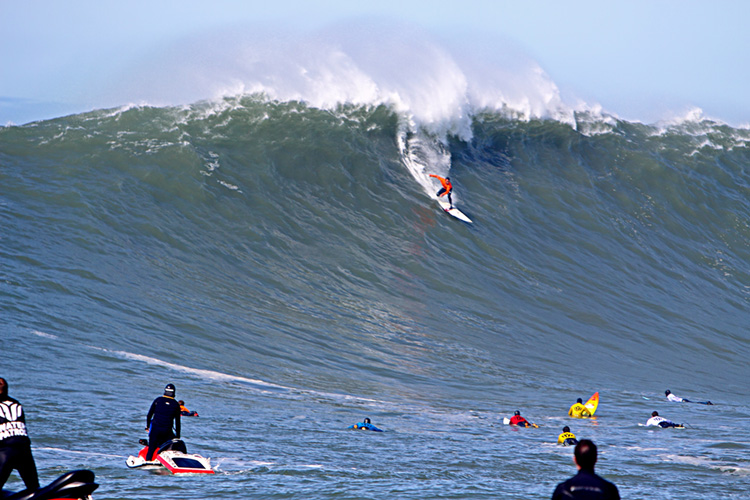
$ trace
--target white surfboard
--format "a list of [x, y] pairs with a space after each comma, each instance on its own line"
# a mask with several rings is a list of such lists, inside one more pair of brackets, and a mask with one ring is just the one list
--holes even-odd
[[447, 213], [454, 217], [467, 223], [473, 223], [471, 219], [469, 219], [466, 215], [456, 208], [451, 208], [449, 203], [441, 200], [437, 200], [443, 210]]

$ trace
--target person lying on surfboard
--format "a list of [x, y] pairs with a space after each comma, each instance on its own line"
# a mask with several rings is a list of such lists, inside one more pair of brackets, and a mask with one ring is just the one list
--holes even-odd
[[689, 399], [679, 397], [673, 394], [672, 394], [670, 390], [665, 390], [665, 394], [668, 400], [672, 402], [692, 402], [688, 400]]
[[532, 424], [520, 415], [520, 411], [516, 410], [513, 417], [509, 420], [509, 425], [513, 425], [521, 427], [539, 427], [535, 424]]
[[562, 430], [564, 431], [559, 435], [558, 440], [558, 444], [563, 446], [576, 445], [578, 441], [575, 435], [570, 432], [570, 428], [568, 426], [564, 426]]
[[442, 195], [447, 195], [448, 200], [450, 205], [450, 209], [454, 209], [451, 196], [452, 186], [449, 176], [444, 178], [433, 174], [429, 174], [429, 177], [433, 177], [438, 179], [442, 183], [442, 188], [435, 194], [439, 197], [444, 196]]
[[568, 413], [570, 417], [577, 418], [582, 418], [591, 416], [590, 412], [583, 403], [582, 398], [578, 398], [576, 403], [571, 406]]
[[682, 427], [682, 425], [673, 422], [663, 417], [659, 416], [658, 411], [653, 411], [651, 418], [647, 421], [646, 426], [658, 426], [663, 428], [676, 427]]
[[365, 418], [363, 422], [359, 422], [348, 427], [346, 429], [363, 430], [369, 430], [377, 432], [384, 432], [372, 424], [370, 418]]
[[[684, 402], [689, 403], [693, 401], [691, 401], [685, 398], [682, 398], [672, 394], [670, 390], [665, 390], [665, 394], [668, 400], [672, 402]], [[700, 404], [712, 405], [714, 404], [710, 401], [705, 401], [707, 402], [697, 402]]]

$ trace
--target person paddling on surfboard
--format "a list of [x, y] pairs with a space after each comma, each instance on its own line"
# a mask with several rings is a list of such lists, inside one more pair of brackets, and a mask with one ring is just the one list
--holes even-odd
[[513, 425], [521, 427], [539, 427], [535, 424], [532, 424], [520, 415], [520, 411], [516, 410], [513, 417], [509, 420], [509, 425]]
[[679, 397], [673, 394], [672, 394], [670, 390], [665, 390], [665, 394], [668, 400], [672, 402], [692, 402], [688, 400], [689, 399]]
[[442, 195], [447, 195], [448, 200], [450, 205], [450, 209], [454, 209], [451, 196], [452, 186], [449, 176], [444, 178], [433, 174], [429, 174], [429, 177], [433, 177], [438, 179], [442, 183], [442, 188], [435, 194], [439, 197], [444, 196]]
[[[665, 395], [669, 401], [674, 402], [684, 402], [689, 403], [694, 402], [684, 398], [680, 397], [673, 394], [672, 394], [670, 390], [666, 390]], [[696, 403], [709, 405], [713, 405], [714, 404], [710, 401], [707, 401], [703, 402], [696, 402]]]
[[363, 422], [359, 422], [348, 427], [346, 429], [363, 430], [369, 430], [377, 432], [384, 432], [372, 424], [370, 418], [365, 418]]
[[564, 431], [559, 435], [558, 440], [558, 444], [565, 446], [575, 445], [579, 442], [576, 437], [570, 430], [569, 426], [564, 426], [562, 430]]
[[682, 427], [682, 424], [678, 424], [671, 421], [663, 417], [659, 416], [658, 411], [653, 411], [651, 418], [647, 421], [646, 426], [658, 426], [663, 428], [678, 427]]

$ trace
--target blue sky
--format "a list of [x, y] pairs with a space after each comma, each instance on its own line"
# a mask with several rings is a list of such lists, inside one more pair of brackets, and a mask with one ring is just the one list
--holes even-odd
[[18, 123], [106, 106], [126, 105], [111, 94], [106, 102], [90, 98], [115, 84], [148, 53], [158, 52], [178, 40], [207, 33], [221, 33], [221, 29], [311, 31], [355, 20], [402, 23], [425, 31], [448, 46], [470, 40], [481, 50], [511, 46], [529, 56], [550, 76], [565, 98], [581, 99], [627, 119], [649, 121], [680, 115], [693, 107], [700, 107], [706, 116], [738, 125], [750, 124], [750, 56], [749, 1], [737, 0], [712, 2], [684, 0], [574, 1], [478, 1], [446, 2], [440, 0], [308, 1], [279, 0], [271, 2], [216, 0], [207, 1], [109, 0], [25, 1], [0, 0], [0, 123]]

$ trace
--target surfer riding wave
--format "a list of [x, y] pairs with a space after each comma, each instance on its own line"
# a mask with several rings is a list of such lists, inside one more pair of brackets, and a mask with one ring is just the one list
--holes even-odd
[[450, 206], [449, 210], [454, 208], [451, 197], [452, 185], [448, 176], [444, 178], [433, 174], [429, 174], [429, 177], [437, 178], [441, 183], [443, 187], [435, 194], [439, 197], [444, 196], [442, 195], [447, 195], [448, 201]]

